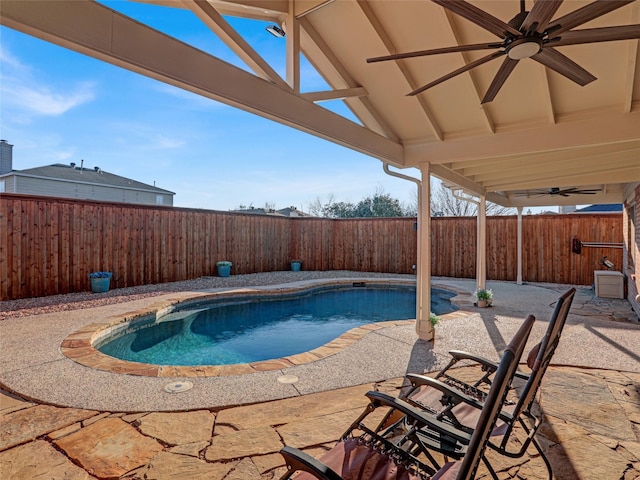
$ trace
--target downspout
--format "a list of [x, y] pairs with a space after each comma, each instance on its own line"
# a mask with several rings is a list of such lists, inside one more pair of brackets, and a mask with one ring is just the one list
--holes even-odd
[[[429, 203], [423, 206], [423, 181], [419, 179], [396, 172], [391, 171], [388, 163], [383, 163], [383, 169], [386, 174], [415, 183], [418, 188], [418, 203], [417, 222], [418, 228], [417, 235], [418, 239], [417, 246], [416, 277], [416, 333], [420, 339], [429, 341], [434, 339], [434, 331], [430, 322], [431, 288], [431, 267], [430, 263], [431, 259], [430, 254], [431, 250], [430, 237], [431, 233], [428, 223], [430, 216], [430, 208]], [[427, 209], [427, 225], [422, 220], [422, 212]], [[430, 193], [428, 191], [427, 200], [429, 200]], [[428, 169], [426, 177], [429, 178]]]
[[422, 181], [416, 178], [396, 172], [394, 172], [389, 169], [390, 165], [386, 163], [383, 163], [383, 169], [385, 173], [389, 175], [416, 183], [418, 187], [418, 207], [420, 204], [420, 198], [421, 193], [420, 188], [422, 184]]

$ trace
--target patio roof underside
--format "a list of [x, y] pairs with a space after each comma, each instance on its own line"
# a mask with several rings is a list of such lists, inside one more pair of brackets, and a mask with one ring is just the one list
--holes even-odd
[[[366, 58], [401, 52], [500, 41], [494, 34], [428, 0], [361, 1], [349, 0], [183, 0], [149, 0], [145, 3], [190, 9], [243, 59], [253, 72], [244, 71], [94, 2], [73, 0], [69, 1], [3, 1], [1, 16], [4, 25], [302, 130], [375, 157], [398, 168], [417, 167], [470, 192], [506, 206], [619, 203], [640, 179], [640, 53], [637, 39], [555, 47], [598, 79], [583, 87], [531, 59], [520, 60], [492, 103], [480, 103], [503, 60], [493, 60], [412, 97], [406, 93], [488, 54], [486, 50], [446, 54], [368, 64]], [[240, 16], [268, 20], [283, 26], [287, 33], [287, 78], [282, 78], [228, 24], [221, 15]], [[578, 27], [587, 28], [640, 24], [640, 1], [635, 1]], [[303, 54], [333, 89], [325, 92], [300, 92], [299, 55]], [[519, 11], [519, 0], [477, 1], [470, 3], [506, 22]], [[313, 103], [341, 97], [361, 123], [357, 124]], [[598, 190], [597, 194], [561, 196], [540, 193], [553, 188], [575, 187]], [[558, 18], [591, 2], [566, 0], [552, 18]]]

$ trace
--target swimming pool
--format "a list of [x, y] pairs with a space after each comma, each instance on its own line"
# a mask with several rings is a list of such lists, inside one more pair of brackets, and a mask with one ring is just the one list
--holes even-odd
[[[375, 322], [415, 318], [416, 289], [411, 287], [350, 286], [346, 287], [324, 287], [293, 295], [251, 296], [190, 305], [188, 309], [176, 310], [164, 316], [150, 316], [127, 323], [111, 335], [96, 342], [93, 346], [105, 354], [124, 360], [159, 365], [226, 365], [253, 362], [289, 356], [314, 349], [334, 339], [352, 328]], [[457, 309], [448, 301], [456, 294], [445, 290], [432, 288], [432, 311], [440, 315]]]

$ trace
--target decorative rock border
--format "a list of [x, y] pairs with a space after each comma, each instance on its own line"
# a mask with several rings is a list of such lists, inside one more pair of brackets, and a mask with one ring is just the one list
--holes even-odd
[[[61, 344], [60, 351], [68, 358], [84, 366], [113, 373], [155, 377], [206, 377], [240, 375], [266, 371], [272, 371], [312, 362], [335, 354], [343, 350], [370, 332], [388, 327], [414, 324], [416, 320], [403, 320], [372, 323], [351, 329], [330, 342], [310, 351], [280, 358], [243, 364], [194, 366], [181, 366], [159, 365], [121, 360], [102, 353], [94, 347], [94, 343], [111, 330], [126, 322], [150, 315], [163, 315], [174, 310], [178, 305], [182, 306], [220, 298], [229, 298], [258, 295], [284, 295], [303, 292], [326, 286], [336, 286], [352, 284], [403, 285], [415, 285], [414, 281], [382, 279], [359, 278], [355, 279], [309, 282], [299, 286], [275, 286], [260, 288], [246, 288], [215, 292], [185, 292], [166, 302], [152, 304], [146, 309], [108, 318], [103, 322], [91, 323], [68, 335]], [[432, 287], [448, 289], [462, 295], [469, 293], [457, 291], [448, 285], [432, 285]], [[454, 318], [468, 313], [456, 311], [442, 316], [445, 318]]]

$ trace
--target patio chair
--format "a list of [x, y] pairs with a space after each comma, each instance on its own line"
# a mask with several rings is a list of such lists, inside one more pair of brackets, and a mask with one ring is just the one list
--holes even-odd
[[[406, 377], [411, 383], [411, 389], [406, 395], [405, 400], [415, 407], [424, 409], [439, 419], [446, 420], [459, 429], [469, 432], [473, 431], [486, 398], [486, 386], [490, 385], [497, 369], [496, 363], [484, 358], [460, 351], [451, 351], [452, 361], [433, 378], [421, 375], [410, 374]], [[501, 454], [513, 458], [518, 458], [524, 455], [529, 446], [533, 445], [542, 458], [546, 466], [550, 480], [553, 475], [551, 466], [542, 449], [534, 437], [541, 423], [541, 416], [533, 413], [532, 408], [543, 377], [558, 344], [576, 289], [572, 288], [558, 298], [543, 339], [530, 352], [527, 358], [527, 365], [531, 369], [530, 373], [516, 372], [515, 376], [525, 381], [524, 385], [516, 391], [517, 398], [505, 404], [493, 433], [489, 447]], [[424, 444], [424, 448], [435, 449], [446, 455], [457, 458], [465, 454], [465, 446], [456, 442], [441, 442], [438, 436], [417, 434], [416, 441]], [[474, 383], [467, 383], [454, 376], [448, 371], [461, 360], [470, 360], [480, 365], [483, 373]], [[524, 436], [513, 430], [518, 424], [523, 428]], [[490, 464], [485, 461], [493, 477], [498, 478]]]
[[[470, 434], [456, 429], [446, 422], [438, 420], [403, 401], [380, 392], [368, 392], [369, 404], [365, 410], [347, 430], [335, 446], [318, 460], [301, 451], [287, 446], [281, 450], [288, 469], [279, 480], [290, 479], [295, 473], [295, 480], [321, 479], [322, 480], [470, 480], [474, 478], [488, 440], [498, 418], [535, 319], [530, 315], [523, 323], [503, 354], [474, 431]], [[438, 431], [444, 436], [450, 435], [467, 445], [465, 454], [460, 460], [447, 463], [436, 470], [411, 452], [397, 446], [403, 441], [381, 433], [382, 424], [378, 420], [375, 429], [365, 426], [365, 420], [380, 407], [400, 411], [408, 420], [413, 430], [426, 428]], [[377, 414], [372, 416], [373, 420], [382, 418]]]

